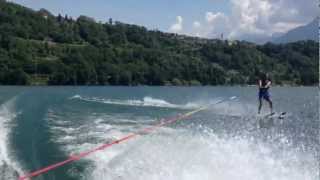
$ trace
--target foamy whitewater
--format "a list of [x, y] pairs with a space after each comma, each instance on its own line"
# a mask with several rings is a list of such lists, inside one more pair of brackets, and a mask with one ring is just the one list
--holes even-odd
[[12, 125], [13, 126], [12, 122], [13, 120], [16, 116], [14, 109], [15, 98], [13, 98], [13, 99], [7, 102], [2, 105], [0, 105], [0, 180], [12, 180], [17, 179], [19, 172], [21, 175], [22, 171], [19, 166], [16, 162], [15, 158], [10, 154], [9, 136]]
[[[194, 180], [198, 179], [209, 180], [213, 179], [224, 180], [236, 179], [251, 180], [264, 180], [268, 179], [287, 180], [316, 180], [318, 171], [316, 162], [312, 163], [304, 164], [301, 159], [312, 162], [312, 156], [298, 153], [295, 149], [290, 149], [289, 145], [284, 144], [286, 154], [283, 154], [283, 149], [278, 151], [269, 144], [239, 137], [222, 138], [215, 135], [215, 133], [207, 129], [203, 129], [200, 133], [191, 134], [186, 130], [161, 128], [158, 133], [141, 137], [88, 157], [87, 160], [92, 161], [93, 165], [87, 168], [86, 173], [83, 179], [93, 179], [97, 180], [112, 179], [131, 179], [144, 180], [146, 179], [159, 180], [165, 179], [170, 180], [182, 179], [187, 180]], [[71, 138], [76, 134], [83, 134], [82, 128], [65, 129], [66, 135], [56, 139], [58, 143], [69, 144], [62, 147], [68, 154], [82, 152], [98, 146], [102, 142], [114, 140], [123, 137], [131, 131], [133, 132], [137, 130], [136, 128], [114, 126], [95, 121], [94, 126], [90, 125], [83, 125], [83, 129], [90, 129], [91, 133], [84, 136], [77, 137], [77, 140]], [[276, 154], [282, 153], [280, 157]], [[283, 142], [288, 143], [284, 138]], [[85, 140], [90, 138], [90, 142]]]

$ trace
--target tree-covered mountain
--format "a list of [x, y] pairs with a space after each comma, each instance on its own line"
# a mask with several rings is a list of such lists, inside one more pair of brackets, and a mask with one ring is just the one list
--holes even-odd
[[106, 23], [96, 22], [91, 18], [84, 16], [74, 19], [67, 16], [55, 16], [45, 10], [35, 11], [16, 4], [0, 0], [0, 84], [14, 84], [18, 85], [33, 84], [64, 85], [194, 85], [255, 84], [260, 72], [269, 72], [275, 84], [290, 84], [313, 85], [318, 82], [318, 43], [313, 41], [302, 41], [294, 43], [278, 45], [269, 43], [262, 46], [245, 42], [204, 39], [160, 32], [156, 30], [148, 30], [143, 27], [116, 22], [111, 19]]
[[287, 43], [299, 41], [304, 40], [311, 40], [318, 41], [319, 39], [319, 19], [318, 17], [308, 24], [304, 26], [298, 27], [277, 38], [276, 38], [272, 41], [275, 43]]

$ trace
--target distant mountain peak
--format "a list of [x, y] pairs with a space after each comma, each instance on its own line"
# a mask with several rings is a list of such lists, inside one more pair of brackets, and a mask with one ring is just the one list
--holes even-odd
[[303, 40], [310, 40], [319, 41], [319, 17], [316, 17], [313, 21], [306, 25], [298, 27], [292, 30], [277, 38], [276, 38], [271, 42], [278, 43], [288, 43]]

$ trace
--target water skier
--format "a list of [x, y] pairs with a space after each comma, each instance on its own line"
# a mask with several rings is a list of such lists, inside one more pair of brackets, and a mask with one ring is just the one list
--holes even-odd
[[269, 90], [271, 86], [272, 83], [268, 75], [269, 74], [263, 73], [260, 78], [258, 83], [259, 87], [259, 103], [258, 114], [260, 114], [263, 102], [262, 101], [263, 99], [267, 101], [269, 104], [270, 110], [270, 114], [273, 114], [273, 104], [270, 97]]

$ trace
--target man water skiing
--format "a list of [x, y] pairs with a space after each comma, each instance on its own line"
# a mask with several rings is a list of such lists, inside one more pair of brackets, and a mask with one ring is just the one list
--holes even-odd
[[270, 98], [269, 90], [271, 86], [271, 82], [272, 83], [268, 75], [268, 74], [263, 73], [260, 78], [259, 81], [258, 86], [259, 84], [259, 105], [258, 114], [260, 114], [262, 106], [262, 101], [263, 99], [267, 101], [269, 104], [270, 110], [270, 114], [273, 114], [273, 106], [272, 102]]

